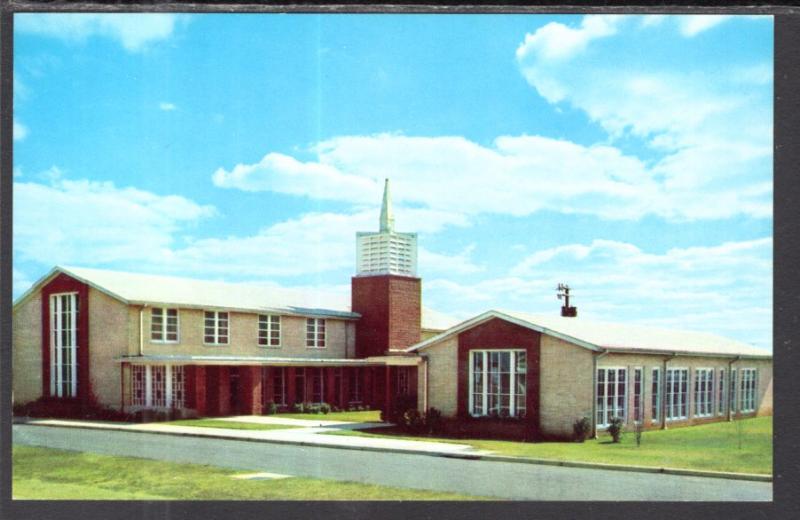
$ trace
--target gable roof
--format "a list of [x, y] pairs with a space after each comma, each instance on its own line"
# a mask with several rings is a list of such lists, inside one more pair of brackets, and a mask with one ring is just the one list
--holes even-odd
[[58, 274], [63, 273], [80, 281], [126, 304], [135, 304], [167, 305], [186, 308], [213, 308], [255, 312], [270, 312], [293, 315], [308, 315], [334, 317], [346, 319], [357, 319], [361, 315], [351, 312], [348, 300], [339, 295], [324, 292], [285, 288], [266, 283], [234, 283], [86, 268], [57, 266], [30, 288], [14, 305], [17, 305]]
[[[270, 312], [293, 315], [305, 315], [336, 317], [346, 319], [358, 319], [360, 314], [351, 312], [349, 296], [321, 291], [286, 288], [267, 283], [235, 283], [87, 268], [56, 266], [17, 299], [14, 305], [18, 305], [57, 275], [63, 273], [80, 281], [126, 304], [172, 305], [188, 308], [214, 308], [255, 312]], [[430, 330], [445, 330], [454, 325], [458, 320], [423, 306], [422, 311], [422, 328]]]
[[771, 353], [744, 343], [710, 333], [670, 329], [639, 325], [593, 321], [583, 319], [505, 311], [491, 310], [465, 321], [437, 335], [408, 348], [409, 353], [422, 350], [448, 337], [469, 329], [495, 318], [501, 319], [566, 341], [594, 351], [601, 351], [652, 354], [679, 354], [688, 355], [763, 358], [772, 358]]

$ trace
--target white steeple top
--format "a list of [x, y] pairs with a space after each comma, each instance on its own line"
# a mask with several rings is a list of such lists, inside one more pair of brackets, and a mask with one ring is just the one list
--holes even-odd
[[380, 225], [379, 229], [381, 233], [390, 233], [394, 231], [394, 218], [391, 206], [391, 202], [390, 183], [388, 178], [385, 179], [384, 189], [380, 219]]
[[394, 218], [391, 205], [390, 180], [385, 178], [384, 190], [378, 232], [357, 232], [357, 275], [362, 276], [388, 274], [394, 274], [408, 276], [416, 276], [417, 250], [417, 233], [398, 233], [394, 231]]

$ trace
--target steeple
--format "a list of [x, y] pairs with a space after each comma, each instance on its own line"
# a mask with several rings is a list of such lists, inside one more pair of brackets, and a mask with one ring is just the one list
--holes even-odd
[[382, 204], [380, 216], [380, 226], [379, 231], [382, 233], [392, 233], [394, 230], [394, 218], [391, 206], [391, 197], [389, 180], [387, 177], [385, 180]]

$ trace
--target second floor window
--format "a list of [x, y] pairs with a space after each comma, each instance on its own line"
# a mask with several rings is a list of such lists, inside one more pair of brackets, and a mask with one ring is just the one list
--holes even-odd
[[229, 313], [218, 311], [205, 311], [204, 316], [204, 343], [212, 345], [224, 345], [229, 343]]
[[276, 315], [259, 315], [258, 346], [279, 347], [280, 345], [280, 316]]
[[307, 347], [314, 348], [325, 348], [326, 344], [325, 331], [326, 333], [326, 324], [325, 319], [317, 318], [307, 318], [306, 343]]
[[151, 313], [151, 341], [156, 342], [178, 342], [178, 310], [169, 308], [152, 308]]

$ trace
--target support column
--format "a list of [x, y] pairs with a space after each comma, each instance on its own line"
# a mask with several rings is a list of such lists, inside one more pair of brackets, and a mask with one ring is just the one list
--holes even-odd
[[329, 367], [324, 368], [324, 396], [323, 400], [327, 403], [332, 406], [336, 404], [336, 395], [335, 378], [334, 374], [335, 368]]
[[262, 393], [263, 397], [262, 406], [266, 405], [270, 402], [275, 402], [274, 390], [274, 386], [273, 382], [274, 378], [274, 370], [280, 370], [280, 368], [267, 367], [263, 367], [262, 372]]
[[344, 410], [347, 408], [349, 402], [350, 384], [351, 371], [358, 370], [358, 368], [344, 367], [342, 370], [342, 385], [340, 398], [339, 407]]
[[239, 368], [240, 377], [239, 384], [239, 402], [241, 409], [233, 412], [235, 413], [242, 413], [252, 415], [259, 415], [262, 411], [262, 388], [261, 367], [257, 366], [245, 366]]
[[218, 401], [217, 415], [223, 416], [231, 414], [230, 405], [230, 367], [226, 366], [217, 366], [218, 376], [218, 386], [217, 384], [219, 398]]
[[194, 369], [194, 408], [199, 417], [208, 415], [208, 405], [206, 396], [207, 390], [207, 371], [205, 366], [196, 366]]

